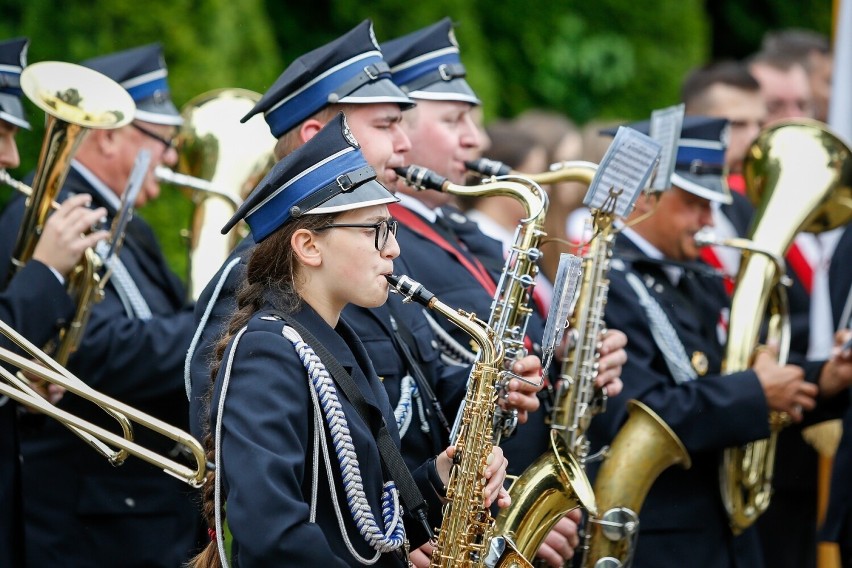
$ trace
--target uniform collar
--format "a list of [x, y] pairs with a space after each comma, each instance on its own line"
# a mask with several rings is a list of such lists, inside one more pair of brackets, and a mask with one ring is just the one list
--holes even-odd
[[395, 194], [399, 199], [399, 204], [426, 219], [431, 223], [435, 223], [437, 219], [438, 214], [437, 210], [431, 209], [429, 208], [419, 200], [411, 196], [399, 192]]
[[83, 179], [91, 185], [95, 192], [106, 204], [112, 213], [118, 211], [121, 205], [121, 201], [111, 188], [110, 188], [92, 172], [78, 161], [73, 160], [71, 165]]
[[[658, 260], [665, 260], [665, 256], [660, 250], [631, 228], [622, 228], [622, 234], [644, 254], [650, 258]], [[680, 266], [661, 264], [661, 268], [665, 273], [672, 285], [677, 286], [683, 274], [683, 270]]]

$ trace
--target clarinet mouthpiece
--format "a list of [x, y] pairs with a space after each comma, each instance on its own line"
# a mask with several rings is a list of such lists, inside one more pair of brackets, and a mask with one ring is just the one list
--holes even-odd
[[394, 168], [395, 172], [404, 179], [407, 184], [416, 189], [421, 190], [429, 189], [439, 191], [443, 191], [444, 187], [448, 182], [447, 178], [443, 177], [428, 169], [420, 166], [412, 165], [408, 165], [410, 166]]
[[510, 175], [512, 171], [511, 168], [504, 163], [496, 160], [492, 160], [485, 158], [480, 158], [480, 159], [464, 162], [467, 169], [485, 176], [503, 176]]

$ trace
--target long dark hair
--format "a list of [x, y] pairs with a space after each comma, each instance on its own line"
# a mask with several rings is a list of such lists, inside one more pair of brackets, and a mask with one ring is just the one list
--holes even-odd
[[[209, 416], [211, 398], [224, 353], [231, 340], [266, 303], [270, 303], [278, 310], [288, 313], [295, 311], [301, 304], [301, 299], [296, 290], [297, 267], [298, 261], [290, 243], [293, 235], [299, 229], [315, 230], [332, 222], [338, 215], [308, 215], [289, 222], [255, 246], [248, 260], [245, 275], [237, 294], [237, 308], [230, 320], [225, 332], [216, 344], [214, 350], [214, 363], [211, 368], [210, 383], [205, 400], [205, 416]], [[213, 537], [215, 529], [215, 508], [214, 493], [216, 472], [210, 471], [207, 476], [203, 492], [203, 515], [210, 529], [211, 541], [201, 552], [187, 563], [188, 568], [221, 568], [217, 544]], [[209, 463], [214, 461], [215, 445], [209, 422], [205, 426], [204, 445]]]

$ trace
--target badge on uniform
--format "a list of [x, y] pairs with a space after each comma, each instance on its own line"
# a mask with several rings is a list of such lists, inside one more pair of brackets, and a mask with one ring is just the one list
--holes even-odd
[[694, 351], [691, 358], [691, 363], [693, 368], [699, 376], [704, 376], [708, 372], [709, 366], [709, 362], [706, 354], [700, 351]]

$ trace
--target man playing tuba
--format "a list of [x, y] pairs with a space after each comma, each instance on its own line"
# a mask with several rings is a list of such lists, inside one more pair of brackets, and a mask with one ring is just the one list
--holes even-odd
[[[852, 379], [852, 360], [836, 361], [803, 369], [792, 365], [780, 366], [769, 352], [760, 352], [749, 370], [723, 375], [721, 370], [729, 301], [719, 275], [700, 261], [694, 234], [703, 227], [712, 225], [711, 203], [731, 200], [723, 180], [725, 118], [687, 117], [681, 133], [672, 188], [659, 196], [641, 196], [629, 220], [638, 222], [622, 231], [615, 243], [606, 316], [607, 327], [622, 329], [629, 335], [628, 360], [623, 372], [624, 392], [610, 400], [607, 410], [592, 423], [589, 433], [595, 447], [610, 443], [626, 417], [626, 400], [638, 399], [660, 415], [683, 442], [693, 462], [690, 469], [671, 468], [663, 472], [652, 487], [641, 510], [638, 545], [634, 553], [634, 567], [698, 567], [763, 566], [755, 531], [750, 529], [735, 537], [729, 526], [719, 487], [719, 461], [724, 449], [769, 436], [768, 416], [771, 410], [787, 412], [796, 423], [821, 400], [838, 393]], [[642, 475], [641, 467], [618, 475]]]

